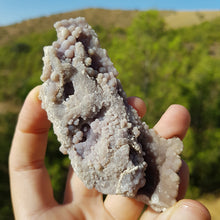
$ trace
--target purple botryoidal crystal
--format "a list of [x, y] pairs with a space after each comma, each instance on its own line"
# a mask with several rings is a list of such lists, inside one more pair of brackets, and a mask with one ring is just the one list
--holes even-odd
[[180, 154], [183, 148], [183, 144], [179, 138], [165, 139], [160, 137], [153, 129], [149, 129], [146, 123], [142, 122], [136, 111], [126, 102], [126, 95], [122, 88], [120, 81], [116, 77], [118, 73], [107, 54], [106, 50], [101, 48], [95, 31], [86, 22], [84, 18], [76, 18], [55, 23], [58, 39], [50, 46], [44, 47], [44, 65], [41, 79], [43, 83], [40, 92], [40, 98], [42, 102], [42, 107], [46, 110], [49, 119], [53, 124], [54, 131], [61, 145], [60, 152], [69, 155], [74, 171], [88, 188], [94, 188], [105, 194], [118, 194], [137, 199], [149, 205], [156, 211], [163, 211], [175, 203], [180, 181], [177, 173], [181, 165]]

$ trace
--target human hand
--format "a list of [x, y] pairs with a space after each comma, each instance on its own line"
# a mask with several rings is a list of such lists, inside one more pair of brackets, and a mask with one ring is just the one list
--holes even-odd
[[[41, 108], [41, 104], [38, 98], [39, 91], [39, 87], [35, 87], [29, 94], [23, 106], [19, 116], [13, 140], [9, 157], [10, 185], [14, 214], [16, 219], [67, 219], [77, 220], [86, 219], [120, 219], [133, 220], [138, 218], [142, 212], [144, 204], [135, 200], [121, 196], [115, 195], [108, 195], [103, 202], [103, 195], [94, 189], [87, 189], [75, 174], [71, 167], [68, 174], [63, 204], [58, 204], [53, 197], [53, 191], [48, 173], [45, 167], [44, 161], [47, 144], [48, 131], [50, 127], [50, 123], [47, 119], [46, 112]], [[149, 207], [141, 216], [141, 220], [156, 219], [160, 220], [171, 219], [179, 220], [184, 219], [202, 220], [211, 219], [208, 210], [201, 204], [193, 200], [183, 200], [176, 203], [173, 207], [162, 213], [156, 213]], [[184, 138], [190, 122], [190, 117], [188, 112], [184, 107], [177, 105], [171, 105], [161, 118], [154, 128], [160, 135], [166, 138], [170, 138], [176, 136]], [[186, 191], [188, 180], [188, 170], [187, 166], [184, 162], [179, 172], [181, 181], [178, 199], [182, 199]], [[138, 112], [140, 116], [144, 116], [146, 109], [144, 103], [139, 98], [132, 97], [127, 100]]]

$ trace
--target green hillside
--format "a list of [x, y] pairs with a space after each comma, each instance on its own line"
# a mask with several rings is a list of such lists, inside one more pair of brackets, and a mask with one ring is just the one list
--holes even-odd
[[[149, 11], [145, 12], [131, 11], [111, 11], [92, 9], [75, 12], [27, 21], [12, 26], [0, 28], [0, 135], [2, 151], [0, 155], [1, 160], [0, 169], [1, 176], [0, 191], [0, 218], [13, 219], [10, 201], [8, 179], [8, 155], [18, 111], [27, 93], [35, 86], [41, 83], [39, 79], [42, 67], [43, 46], [50, 44], [56, 37], [55, 30], [51, 27], [55, 21], [60, 19], [79, 16], [85, 16], [90, 23], [98, 33], [102, 47], [106, 48], [119, 73], [119, 77], [127, 94], [141, 97], [146, 101], [148, 112], [144, 119], [152, 127], [170, 104], [177, 103], [184, 105], [189, 109], [192, 117], [192, 123], [184, 143], [185, 147], [182, 155], [189, 165], [190, 169], [191, 180], [188, 195], [196, 198], [207, 193], [219, 193], [220, 177], [220, 146], [220, 53], [220, 17], [217, 15], [209, 19], [201, 18], [199, 23], [190, 26], [182, 25], [172, 25], [167, 22], [168, 16], [174, 16], [176, 12], [167, 12]], [[61, 201], [66, 172], [68, 167], [68, 159], [60, 154], [58, 150], [59, 145], [51, 131], [49, 138], [49, 143], [46, 162], [54, 185], [56, 198]]]
[[[89, 24], [94, 25], [92, 26], [100, 25], [106, 28], [112, 27], [116, 27], [127, 28], [131, 23], [133, 19], [138, 13], [138, 11], [115, 10], [97, 9], [85, 9], [83, 10], [75, 11], [59, 14], [52, 15], [52, 16], [36, 18], [37, 19], [26, 20], [20, 23], [4, 27], [0, 27], [0, 45], [7, 43], [19, 37], [24, 36], [32, 32], [41, 33], [50, 29], [52, 29], [54, 23], [58, 20], [72, 18], [80, 16], [85, 17]], [[168, 28], [176, 28], [197, 25], [201, 23], [206, 21], [210, 21], [220, 16], [220, 11], [159, 11], [159, 14], [162, 16], [166, 23]]]

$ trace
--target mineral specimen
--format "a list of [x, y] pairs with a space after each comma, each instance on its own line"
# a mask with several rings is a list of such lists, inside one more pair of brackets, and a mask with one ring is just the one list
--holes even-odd
[[178, 138], [166, 139], [160, 137], [153, 129], [149, 129], [146, 123], [142, 122], [137, 113], [126, 101], [126, 95], [119, 81], [116, 77], [118, 74], [107, 54], [106, 50], [101, 48], [95, 31], [86, 22], [84, 18], [75, 18], [77, 19], [63, 20], [55, 23], [58, 40], [51, 45], [44, 47], [44, 66], [41, 78], [43, 82], [40, 93], [43, 108], [47, 111], [48, 117], [53, 124], [54, 131], [61, 145], [60, 149], [64, 154], [68, 154], [74, 170], [78, 176], [88, 188], [94, 188], [105, 194], [117, 194], [135, 198], [149, 205], [156, 211], [162, 211], [175, 203], [179, 184], [179, 177], [177, 173], [181, 165], [180, 154], [183, 148], [182, 143]]

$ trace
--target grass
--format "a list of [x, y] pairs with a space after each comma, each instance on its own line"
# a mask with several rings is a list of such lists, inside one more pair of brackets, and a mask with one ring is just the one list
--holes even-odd
[[177, 28], [195, 25], [197, 25], [205, 21], [209, 21], [213, 20], [218, 17], [220, 17], [220, 11], [180, 11], [171, 13], [165, 15], [164, 18], [166, 22], [170, 28]]
[[14, 113], [18, 113], [20, 109], [20, 106], [19, 106], [13, 102], [12, 101], [9, 101], [5, 102], [0, 102], [0, 114], [4, 114], [9, 112]]

